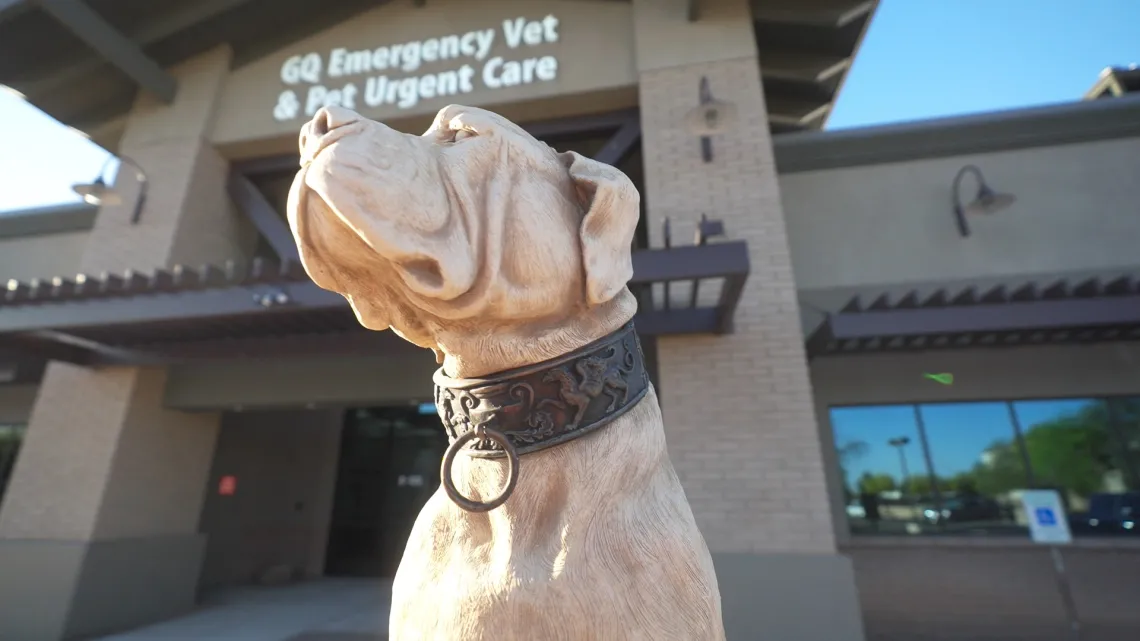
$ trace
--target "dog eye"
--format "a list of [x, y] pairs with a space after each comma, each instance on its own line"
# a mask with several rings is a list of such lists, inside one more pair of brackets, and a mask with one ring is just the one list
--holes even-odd
[[468, 138], [475, 137], [475, 133], [469, 130], [464, 129], [460, 129], [455, 131], [453, 139], [456, 142]]

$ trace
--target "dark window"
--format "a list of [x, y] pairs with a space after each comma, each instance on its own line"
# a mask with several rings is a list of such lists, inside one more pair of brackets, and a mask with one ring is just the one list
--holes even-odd
[[1140, 399], [1114, 398], [949, 403], [831, 408], [830, 415], [844, 488], [846, 511], [852, 534], [1025, 534], [1027, 521], [1020, 505], [1020, 490], [1031, 488], [1057, 489], [1066, 505], [1073, 535], [1140, 535]]
[[14, 467], [16, 458], [23, 440], [25, 425], [0, 424], [0, 500], [2, 500]]

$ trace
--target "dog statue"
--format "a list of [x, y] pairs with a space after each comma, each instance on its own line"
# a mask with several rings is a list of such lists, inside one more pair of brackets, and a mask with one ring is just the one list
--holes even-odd
[[711, 557], [667, 452], [659, 403], [645, 373], [640, 347], [631, 323], [638, 304], [626, 285], [632, 274], [631, 245], [639, 215], [639, 194], [619, 170], [572, 152], [558, 153], [497, 113], [455, 104], [442, 109], [423, 136], [406, 135], [341, 107], [322, 108], [300, 131], [301, 166], [289, 194], [288, 218], [306, 271], [317, 285], [345, 296], [364, 328], [393, 331], [413, 344], [433, 350], [441, 367], [435, 378], [437, 407], [452, 443], [444, 459], [442, 484], [417, 517], [394, 581], [390, 626], [391, 640], [598, 641], [724, 640], [720, 598]]

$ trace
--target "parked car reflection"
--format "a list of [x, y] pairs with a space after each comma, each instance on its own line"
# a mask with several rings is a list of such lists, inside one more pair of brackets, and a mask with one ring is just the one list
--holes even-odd
[[1140, 492], [1128, 492], [1124, 493], [1101, 493], [1090, 495], [1088, 503], [1088, 511], [1070, 513], [1070, 529], [1075, 533], [1079, 532], [1087, 534], [1140, 536]]
[[924, 517], [930, 524], [948, 523], [985, 522], [997, 522], [1013, 520], [1008, 510], [1004, 508], [997, 501], [987, 497], [975, 496], [948, 498], [942, 501], [940, 507], [934, 506], [926, 507], [923, 512]]

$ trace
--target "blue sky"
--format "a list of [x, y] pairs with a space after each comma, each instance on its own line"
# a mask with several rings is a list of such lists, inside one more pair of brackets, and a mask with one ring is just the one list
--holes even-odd
[[882, 0], [829, 122], [830, 129], [912, 120], [1071, 101], [1080, 98], [1106, 66], [1140, 63], [1140, 0]]
[[[834, 407], [830, 414], [836, 446], [842, 451], [847, 444], [858, 441], [866, 445], [862, 454], [848, 456], [845, 462], [849, 482], [853, 482], [865, 473], [890, 475], [897, 480], [902, 476], [898, 450], [887, 444], [888, 440], [898, 437], [907, 437], [911, 442], [903, 448], [910, 476], [928, 474], [919, 434], [915, 406], [893, 406]], [[1008, 406], [1002, 402], [926, 404], [919, 407], [934, 467], [939, 477], [949, 477], [970, 470], [980, 459], [982, 453], [996, 442], [1010, 442], [1016, 437]], [[1075, 414], [1087, 404], [1097, 402], [1090, 399], [1059, 399], [1014, 402], [1014, 411], [1023, 434], [1038, 424]]]
[[[883, 0], [837, 104], [828, 128], [834, 129], [1078, 100], [1104, 66], [1140, 63], [1140, 0]], [[9, 94], [0, 91], [0, 211], [73, 201], [70, 184], [92, 180], [108, 156], [100, 149]]]

